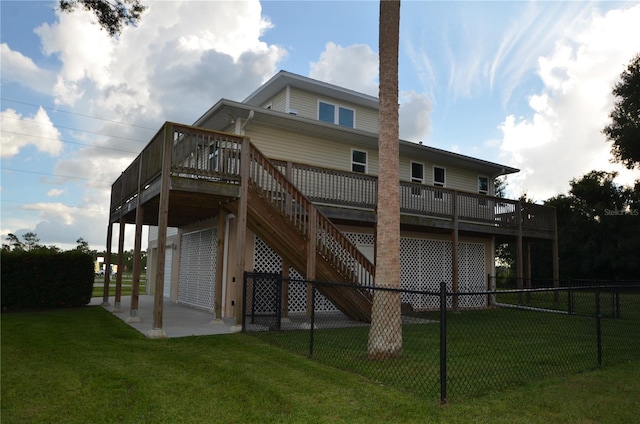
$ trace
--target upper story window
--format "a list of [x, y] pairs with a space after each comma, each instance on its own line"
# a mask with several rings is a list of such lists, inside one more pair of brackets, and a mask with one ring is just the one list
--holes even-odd
[[433, 171], [433, 182], [434, 186], [443, 187], [445, 186], [446, 173], [445, 168], [438, 167], [434, 166]]
[[478, 179], [478, 192], [481, 194], [488, 194], [489, 190], [489, 182], [488, 177], [484, 176], [479, 176]]
[[338, 106], [327, 102], [319, 101], [318, 104], [318, 119], [322, 121], [340, 125], [351, 128], [355, 128], [355, 111], [351, 109], [342, 106]]
[[351, 159], [351, 167], [353, 172], [366, 173], [367, 171], [367, 151], [360, 151], [352, 148]]
[[418, 183], [424, 183], [424, 165], [421, 163], [413, 162], [412, 160], [411, 165], [411, 182]]

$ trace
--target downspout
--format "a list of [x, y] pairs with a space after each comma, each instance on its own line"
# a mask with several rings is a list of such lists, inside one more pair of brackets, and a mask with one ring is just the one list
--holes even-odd
[[244, 119], [236, 119], [235, 122], [235, 128], [234, 133], [237, 135], [241, 135], [241, 136], [245, 134], [245, 130], [247, 126], [253, 118], [254, 116], [254, 112], [252, 109], [249, 113], [247, 118], [243, 120]]

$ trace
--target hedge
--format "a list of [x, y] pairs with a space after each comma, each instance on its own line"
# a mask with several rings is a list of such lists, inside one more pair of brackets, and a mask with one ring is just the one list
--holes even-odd
[[92, 256], [76, 251], [61, 252], [39, 251], [32, 252], [20, 251], [3, 252], [1, 256], [1, 311], [40, 308], [64, 308], [81, 306], [88, 304], [91, 298], [94, 279], [94, 266]]

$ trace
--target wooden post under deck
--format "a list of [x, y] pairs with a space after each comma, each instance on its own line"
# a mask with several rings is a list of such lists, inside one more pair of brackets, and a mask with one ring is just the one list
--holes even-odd
[[282, 280], [281, 303], [281, 310], [283, 318], [288, 318], [288, 313], [289, 301], [288, 297], [289, 289], [290, 265], [287, 260], [283, 258], [282, 263]]
[[113, 223], [109, 222], [107, 230], [107, 235], [106, 252], [104, 265], [105, 267], [104, 281], [103, 294], [103, 301], [101, 304], [101, 306], [105, 307], [110, 305], [108, 300], [109, 294], [110, 277], [111, 255], [111, 251], [113, 227]]
[[236, 325], [241, 325], [244, 313], [243, 308], [243, 302], [244, 296], [243, 287], [243, 283], [245, 268], [245, 249], [247, 229], [247, 203], [250, 172], [250, 143], [248, 139], [244, 138], [242, 143], [240, 163], [240, 193], [238, 201], [238, 210], [236, 236], [236, 270], [234, 279], [236, 286], [236, 299], [234, 300], [235, 310]]
[[[309, 281], [314, 281], [316, 277], [316, 264], [317, 224], [317, 210], [312, 207], [309, 211], [309, 218], [308, 227], [309, 229], [307, 249], [306, 278]], [[311, 318], [312, 309], [311, 309], [313, 297], [313, 287], [311, 284], [307, 284], [307, 289], [306, 293], [307, 297], [306, 308], [306, 312], [307, 318]]]
[[[518, 222], [517, 248], [516, 266], [517, 272], [516, 276], [517, 280], [517, 285], [518, 289], [523, 289], [524, 270], [523, 263], [523, 241], [522, 220], [522, 216], [521, 203], [519, 200], [516, 205], [517, 209], [516, 214]], [[518, 296], [520, 305], [522, 302], [522, 292]]]
[[124, 216], [121, 216], [119, 223], [118, 255], [117, 264], [118, 269], [116, 276], [116, 285], [114, 305], [112, 312], [117, 313], [121, 312], [121, 303], [122, 281], [124, 254], [125, 223]]
[[152, 330], [148, 333], [148, 337], [153, 338], [162, 338], [166, 337], [163, 327], [163, 305], [164, 283], [164, 276], [168, 219], [169, 198], [170, 186], [170, 172], [172, 160], [173, 140], [173, 126], [169, 123], [165, 123], [164, 133], [163, 156], [161, 175], [160, 192], [158, 216], [158, 238], [156, 268], [155, 276], [154, 313], [154, 321]]
[[223, 271], [224, 253], [226, 248], [225, 243], [225, 233], [227, 213], [221, 208], [218, 217], [216, 247], [217, 245], [216, 256], [215, 290], [214, 307], [215, 318], [222, 319], [222, 303]]
[[[560, 286], [559, 275], [559, 260], [558, 241], [558, 237], [557, 218], [556, 211], [554, 208], [553, 212], [554, 216], [553, 218], [554, 228], [554, 237], [552, 241], [552, 251], [553, 283], [553, 287], [556, 288]], [[559, 294], [556, 290], [554, 293], [554, 301], [557, 303], [559, 300]]]
[[138, 202], [136, 212], [136, 219], [133, 264], [133, 276], [132, 287], [131, 302], [130, 315], [127, 320], [127, 322], [139, 322], [141, 321], [138, 315], [139, 297], [139, 285], [141, 270], [141, 249], [142, 231], [144, 211], [144, 207], [138, 199]]
[[[458, 200], [455, 191], [452, 195], [452, 209], [453, 219], [452, 242], [452, 293], [458, 293], [458, 247], [459, 241], [458, 224], [457, 201]], [[452, 299], [452, 308], [454, 311], [458, 311], [458, 297], [454, 295]]]

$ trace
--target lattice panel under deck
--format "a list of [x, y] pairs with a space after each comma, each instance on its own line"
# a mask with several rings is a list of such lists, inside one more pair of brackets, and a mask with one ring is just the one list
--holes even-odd
[[[282, 273], [282, 259], [274, 250], [258, 237], [255, 237], [254, 262], [254, 271], [262, 273]], [[305, 285], [292, 283], [289, 287], [288, 296], [289, 301], [288, 312], [302, 312], [306, 311], [306, 289]], [[334, 311], [338, 309], [324, 296], [316, 292], [315, 303], [316, 307], [316, 311]], [[302, 280], [304, 277], [297, 271], [292, 266], [289, 270], [290, 279], [295, 280]], [[256, 312], [266, 312], [267, 306], [266, 301], [264, 306], [260, 306], [260, 300], [256, 297]]]
[[181, 243], [179, 287], [178, 302], [210, 310], [214, 309], [215, 291], [215, 277], [217, 265], [216, 241], [217, 237], [217, 228], [213, 228], [182, 234]]
[[[409, 290], [439, 292], [440, 282], [445, 281], [447, 285], [447, 290], [452, 291], [452, 276], [451, 261], [452, 255], [451, 242], [447, 241], [411, 238], [401, 238], [401, 288]], [[458, 288], [459, 292], [485, 291], [485, 245], [476, 243], [458, 243]], [[410, 303], [415, 309], [433, 309], [439, 307], [439, 300], [436, 296], [409, 293], [403, 294], [402, 302]], [[477, 296], [459, 296], [458, 301], [459, 307], [486, 307], [486, 296]], [[452, 306], [450, 297], [446, 306]]]
[[[401, 237], [401, 288], [409, 290], [439, 292], [441, 281], [447, 282], [447, 290], [451, 290], [451, 243], [443, 241]], [[439, 307], [439, 297], [430, 295], [413, 293], [403, 293], [402, 302], [411, 304], [414, 309], [434, 309]], [[451, 305], [449, 298], [447, 307]]]
[[[460, 292], [474, 292], [487, 290], [486, 283], [485, 252], [485, 248], [484, 244], [470, 243], [459, 243], [458, 254], [458, 283]], [[460, 296], [458, 302], [459, 306], [463, 308], [475, 308], [487, 306], [487, 298], [483, 295], [473, 295], [471, 296]]]

